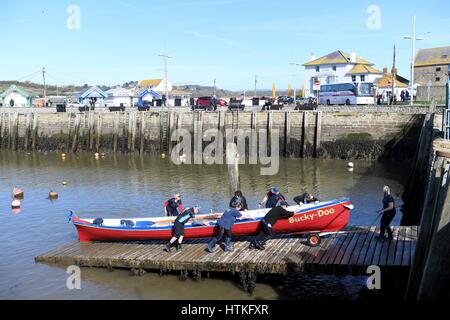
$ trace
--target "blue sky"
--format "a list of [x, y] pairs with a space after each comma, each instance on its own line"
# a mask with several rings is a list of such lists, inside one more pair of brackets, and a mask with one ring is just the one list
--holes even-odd
[[[27, 76], [45, 66], [49, 74], [49, 82], [53, 84], [121, 84], [128, 81], [163, 77], [163, 63], [158, 54], [165, 51], [173, 57], [169, 64], [169, 79], [176, 84], [190, 84], [211, 85], [216, 77], [218, 87], [235, 90], [253, 90], [254, 78], [258, 74], [258, 88], [269, 89], [274, 82], [278, 88], [287, 88], [288, 82], [293, 86], [293, 67], [288, 64], [292, 61], [307, 62], [312, 53], [318, 57], [339, 49], [348, 52], [355, 51], [357, 55], [374, 63], [377, 68], [392, 67], [392, 50], [394, 43], [397, 48], [397, 63], [400, 75], [410, 78], [411, 41], [403, 40], [404, 35], [412, 34], [412, 15], [417, 13], [417, 36], [423, 36], [425, 40], [416, 42], [418, 48], [433, 47], [450, 45], [450, 2], [446, 0], [410, 1], [396, 0], [325, 1], [207, 0], [89, 0], [54, 1], [46, 0], [0, 0], [0, 79], [41, 81], [39, 75]], [[370, 5], [375, 5], [381, 10], [380, 29], [368, 29], [367, 22], [371, 15], [366, 12]], [[80, 8], [80, 29], [69, 29], [67, 7], [74, 4]], [[297, 70], [299, 88], [303, 72], [302, 68]]]

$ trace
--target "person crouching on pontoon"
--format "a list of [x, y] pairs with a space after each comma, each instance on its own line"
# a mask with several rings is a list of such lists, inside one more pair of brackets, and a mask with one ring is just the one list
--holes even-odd
[[273, 228], [279, 219], [286, 219], [294, 216], [294, 212], [286, 210], [288, 207], [288, 203], [285, 201], [281, 201], [280, 205], [270, 210], [263, 218], [260, 223], [260, 231], [251, 242], [249, 246], [250, 249], [255, 249], [264, 250], [266, 241], [274, 237], [275, 236], [275, 232]]

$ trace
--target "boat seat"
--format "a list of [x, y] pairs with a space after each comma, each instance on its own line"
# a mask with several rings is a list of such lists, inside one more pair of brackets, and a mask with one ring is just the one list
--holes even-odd
[[155, 223], [151, 221], [136, 221], [136, 222], [135, 226], [139, 228], [149, 227], [153, 225]]

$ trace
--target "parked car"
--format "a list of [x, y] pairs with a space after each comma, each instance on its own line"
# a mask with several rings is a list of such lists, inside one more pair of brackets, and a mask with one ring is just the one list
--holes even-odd
[[88, 105], [86, 104], [82, 104], [78, 102], [76, 102], [68, 101], [67, 103], [66, 101], [66, 106], [70, 108], [79, 108], [88, 107]]
[[199, 97], [196, 102], [196, 104], [192, 106], [192, 110], [201, 110], [216, 111], [218, 103], [216, 98], [212, 97]]
[[299, 99], [296, 104], [295, 110], [315, 110], [317, 107], [317, 98], [313, 97], [307, 97], [309, 98], [305, 98]]
[[243, 102], [243, 99], [234, 98], [230, 98], [230, 100], [228, 108], [230, 111], [237, 110], [243, 111], [245, 109], [245, 105], [241, 102]]
[[293, 104], [294, 102], [294, 98], [287, 96], [279, 96], [277, 100], [277, 104]]
[[228, 103], [223, 99], [217, 99], [216, 102], [217, 100], [217, 104], [218, 106], [222, 106], [224, 107], [228, 106]]

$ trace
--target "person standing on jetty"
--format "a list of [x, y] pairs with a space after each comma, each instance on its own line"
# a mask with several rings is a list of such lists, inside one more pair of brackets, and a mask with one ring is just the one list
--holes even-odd
[[383, 194], [384, 194], [382, 202], [383, 202], [383, 208], [380, 212], [382, 215], [380, 222], [380, 233], [379, 238], [384, 240], [385, 236], [385, 232], [387, 231], [388, 237], [389, 240], [393, 239], [393, 234], [390, 225], [396, 214], [395, 201], [391, 194], [389, 186], [383, 186]]
[[182, 214], [183, 210], [181, 198], [181, 194], [175, 194], [174, 197], [164, 202], [164, 211], [167, 216], [178, 216], [181, 212]]
[[247, 211], [248, 209], [247, 201], [240, 190], [236, 191], [235, 191], [234, 195], [230, 202], [229, 206], [232, 207], [232, 203], [235, 202], [239, 202], [241, 203], [241, 207], [240, 211]]
[[254, 238], [251, 242], [249, 246], [250, 249], [255, 249], [264, 250], [266, 241], [274, 237], [275, 235], [273, 228], [279, 219], [286, 219], [294, 216], [294, 212], [288, 211], [288, 203], [285, 201], [281, 201], [280, 205], [270, 210], [263, 218], [260, 223], [260, 230], [258, 234]]
[[233, 201], [230, 205], [230, 209], [226, 210], [216, 224], [219, 226], [219, 231], [216, 237], [211, 240], [208, 245], [207, 250], [208, 252], [212, 253], [215, 246], [222, 238], [225, 233], [225, 237], [226, 235], [225, 242], [225, 252], [229, 252], [233, 251], [231, 246], [232, 234], [231, 230], [233, 226], [237, 219], [242, 217], [242, 213], [240, 212], [241, 208], [241, 203], [238, 201]]
[[273, 208], [279, 205], [282, 201], [286, 201], [286, 199], [283, 194], [280, 193], [280, 189], [277, 187], [272, 187], [267, 194], [259, 204], [260, 205], [264, 204], [265, 202], [265, 207], [268, 208]]
[[166, 246], [164, 250], [170, 253], [172, 246], [176, 245], [176, 251], [180, 251], [182, 249], [181, 245], [184, 237], [184, 233], [185, 225], [190, 219], [194, 219], [199, 212], [199, 207], [195, 205], [195, 207], [187, 209], [178, 215], [174, 222], [172, 229], [172, 237], [170, 241]]

